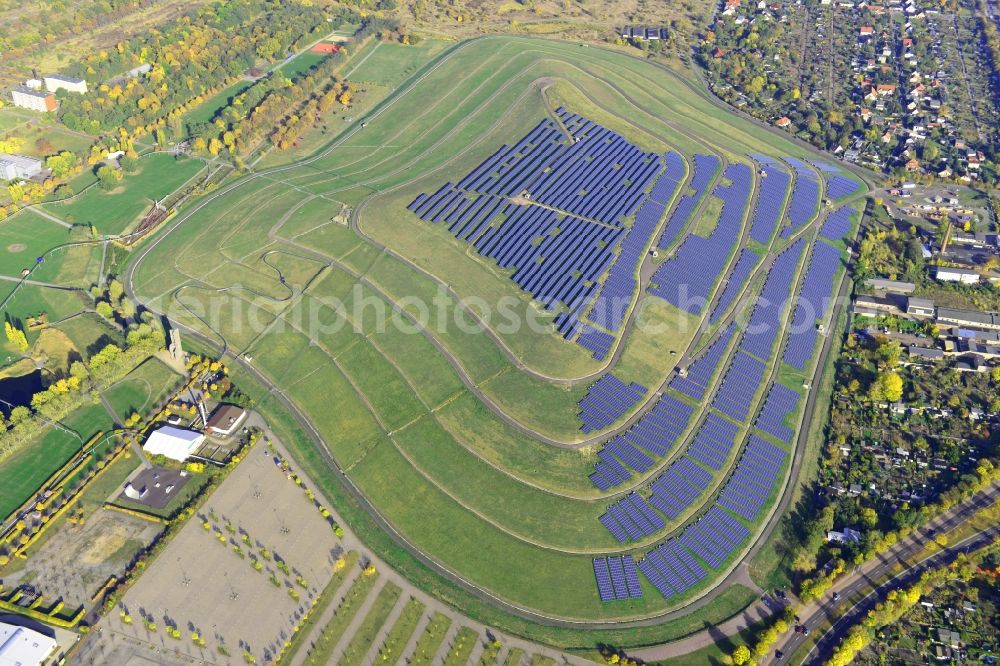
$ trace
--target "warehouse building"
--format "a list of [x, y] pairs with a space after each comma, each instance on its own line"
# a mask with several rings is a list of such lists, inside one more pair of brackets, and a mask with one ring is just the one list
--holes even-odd
[[46, 663], [51, 656], [56, 652], [57, 642], [52, 638], [32, 629], [0, 621], [0, 665], [7, 666], [39, 666]]
[[161, 455], [176, 461], [183, 462], [202, 446], [206, 436], [199, 432], [170, 426], [164, 426], [153, 432], [149, 437], [142, 448], [150, 455]]
[[36, 159], [24, 156], [0, 153], [0, 180], [6, 180], [29, 179], [39, 174], [42, 169], [42, 162]]
[[935, 276], [937, 280], [947, 282], [957, 282], [965, 284], [977, 284], [980, 280], [980, 274], [973, 270], [949, 267], [936, 267]]

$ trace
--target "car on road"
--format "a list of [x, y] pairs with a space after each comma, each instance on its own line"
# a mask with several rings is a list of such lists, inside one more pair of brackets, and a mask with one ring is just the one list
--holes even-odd
[[838, 592], [834, 592], [832, 596], [833, 601], [839, 601], [841, 597], [840, 593]]
[[803, 624], [797, 624], [794, 629], [796, 633], [800, 633], [805, 636], [809, 636], [809, 628]]

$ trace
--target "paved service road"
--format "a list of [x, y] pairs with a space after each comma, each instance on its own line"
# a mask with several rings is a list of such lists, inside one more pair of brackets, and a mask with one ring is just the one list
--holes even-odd
[[[969, 552], [989, 543], [1000, 534], [1000, 524], [950, 546], [920, 561], [913, 561], [936, 533], [946, 533], [972, 518], [976, 512], [1000, 499], [1000, 481], [949, 510], [885, 552], [839, 580], [822, 600], [807, 605], [799, 611], [800, 622], [814, 632], [827, 622], [832, 625], [803, 659], [802, 664], [820, 664], [824, 662], [849, 628], [855, 624], [891, 590], [900, 588], [916, 580], [925, 569], [951, 561], [961, 552]], [[807, 640], [802, 634], [791, 632], [775, 647], [786, 656], [778, 660], [773, 652], [768, 663], [775, 664], [783, 663]], [[899, 563], [907, 568], [882, 584], [878, 583]], [[839, 592], [841, 596], [839, 603], [832, 600], [832, 592]], [[850, 607], [845, 607], [861, 595], [865, 595]]]

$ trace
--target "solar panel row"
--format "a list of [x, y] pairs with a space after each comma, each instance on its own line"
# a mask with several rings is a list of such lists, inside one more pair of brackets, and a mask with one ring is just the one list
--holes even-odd
[[787, 214], [791, 224], [782, 230], [782, 238], [789, 237], [813, 218], [819, 208], [820, 184], [819, 176], [806, 162], [787, 156], [785, 160], [795, 170], [795, 183], [789, 203]]
[[739, 422], [746, 420], [753, 400], [763, 380], [766, 368], [765, 363], [754, 357], [742, 351], [737, 351], [733, 356], [720, 387], [713, 400], [712, 406], [724, 414]]
[[[659, 249], [666, 249], [672, 244], [688, 221], [700, 201], [704, 195], [721, 162], [717, 156], [696, 154], [693, 160], [691, 180], [689, 186], [695, 192], [684, 196], [679, 200], [665, 226], [658, 243]], [[675, 173], [683, 173], [682, 167], [678, 164], [679, 168]], [[668, 174], [670, 170], [670, 163], [668, 157]]]
[[781, 218], [791, 181], [791, 176], [777, 161], [759, 156], [753, 156], [762, 165], [761, 176], [758, 187], [758, 199], [753, 218], [750, 235], [753, 240], [763, 244], [769, 243]]
[[714, 324], [720, 320], [735, 300], [740, 291], [745, 285], [750, 275], [760, 258], [759, 254], [748, 248], [744, 248], [740, 253], [736, 263], [728, 278], [722, 293], [710, 317], [710, 322]]
[[639, 598], [643, 597], [635, 561], [631, 556], [612, 556], [593, 559], [593, 567], [600, 597], [603, 602], [633, 598]]
[[826, 238], [834, 241], [842, 239], [847, 236], [852, 226], [852, 222], [851, 218], [854, 213], [853, 209], [849, 208], [845, 206], [837, 209], [829, 214], [823, 225], [821, 231], [821, 235]]
[[756, 428], [775, 437], [780, 440], [790, 444], [795, 431], [786, 424], [787, 420], [796, 410], [801, 397], [799, 393], [781, 384], [773, 382], [755, 423]]
[[782, 317], [788, 298], [790, 286], [794, 282], [795, 272], [806, 241], [800, 238], [776, 257], [770, 268], [759, 296], [744, 331], [740, 345], [741, 349], [762, 359], [768, 359], [782, 329]]
[[599, 519], [617, 541], [624, 543], [630, 540], [637, 540], [651, 535], [665, 527], [665, 522], [661, 516], [649, 506], [645, 499], [633, 492], [608, 507], [607, 513], [603, 514]]
[[647, 388], [635, 383], [627, 385], [614, 375], [609, 373], [604, 375], [590, 387], [587, 394], [579, 403], [582, 424], [581, 429], [585, 433], [606, 428], [630, 411], [641, 399], [648, 392]]
[[784, 356], [784, 361], [801, 370], [813, 355], [818, 334], [816, 322], [823, 317], [830, 306], [834, 288], [834, 277], [841, 263], [840, 251], [824, 242], [816, 241], [813, 245], [812, 255], [810, 265], [802, 284], [802, 288], [799, 295]]
[[751, 435], [743, 454], [734, 472], [724, 487], [719, 497], [719, 504], [749, 521], [754, 521], [767, 499], [776, 488], [779, 478], [779, 474], [788, 455], [785, 451], [755, 435]]
[[641, 472], [647, 471], [654, 463], [647, 454], [663, 457], [668, 454], [686, 428], [692, 415], [693, 408], [669, 395], [663, 395], [649, 412], [645, 414], [628, 431], [608, 442], [598, 454], [600, 460], [595, 466], [595, 472], [588, 478], [603, 491], [629, 480], [633, 476], [618, 460]]
[[613, 332], [620, 328], [637, 289], [635, 271], [644, 254], [649, 242], [665, 211], [666, 203], [670, 201], [678, 185], [678, 178], [683, 175], [683, 162], [680, 163], [680, 171], [676, 172], [679, 156], [669, 152], [665, 157], [667, 169], [654, 184], [649, 197], [636, 213], [633, 224], [621, 244], [621, 250], [617, 259], [612, 266], [588, 316], [591, 322]]
[[735, 243], [739, 240], [742, 223], [749, 201], [752, 189], [752, 171], [747, 164], [735, 163], [726, 168], [724, 175], [730, 184], [717, 184], [714, 193], [723, 203], [718, 222], [708, 237], [688, 235], [674, 254], [659, 267], [653, 277], [654, 287], [650, 288], [651, 293], [692, 314], [699, 314], [708, 304], [712, 286], [716, 283], [727, 264]]
[[701, 400], [704, 396], [711, 381], [736, 330], [736, 325], [731, 323], [721, 331], [707, 349], [684, 370], [684, 374], [679, 374], [672, 379], [669, 386], [696, 400]]

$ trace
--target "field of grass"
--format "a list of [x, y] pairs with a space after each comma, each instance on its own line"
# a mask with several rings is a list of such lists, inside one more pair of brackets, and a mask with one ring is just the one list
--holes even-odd
[[366, 616], [351, 637], [349, 642], [343, 650], [339, 663], [346, 666], [362, 663], [380, 630], [385, 623], [390, 613], [401, 595], [401, 589], [393, 583], [386, 583], [376, 597]]
[[476, 642], [478, 635], [475, 631], [468, 627], [463, 626], [459, 629], [454, 638], [450, 649], [443, 662], [443, 666], [462, 666], [467, 664], [472, 653], [476, 646]]
[[419, 621], [426, 609], [425, 604], [416, 598], [409, 598], [399, 616], [387, 635], [383, 644], [379, 648], [377, 656], [386, 662], [393, 663], [401, 656], [405, 647], [415, 631]]
[[184, 116], [184, 123], [189, 124], [208, 122], [222, 109], [229, 104], [233, 97], [237, 96], [251, 86], [253, 82], [241, 80], [231, 85], [205, 100], [201, 104], [187, 112]]
[[70, 223], [96, 227], [101, 234], [117, 235], [126, 231], [158, 200], [173, 192], [204, 168], [204, 164], [199, 160], [187, 158], [176, 159], [165, 152], [142, 157], [139, 161], [139, 170], [133, 174], [126, 174], [120, 186], [109, 193], [95, 186], [65, 202], [44, 204], [45, 209], [54, 215]]
[[414, 666], [430, 664], [444, 639], [451, 624], [451, 619], [441, 613], [435, 613], [424, 632], [418, 640], [413, 656], [409, 663]]
[[9, 459], [0, 464], [0, 512], [0, 517], [5, 517], [25, 501], [57, 470], [70, 460], [97, 431], [110, 431], [112, 424], [110, 417], [101, 405], [90, 405], [78, 409], [62, 422], [63, 428], [48, 426], [41, 430], [35, 440]]
[[371, 84], [389, 86], [397, 85], [414, 73], [424, 64], [444, 48], [445, 42], [432, 39], [425, 39], [416, 45], [406, 45], [390, 43], [377, 43], [375, 48], [355, 60], [349, 81], [360, 84]]
[[308, 51], [298, 55], [291, 60], [279, 67], [277, 71], [287, 77], [294, 79], [309, 71], [312, 67], [316, 65], [326, 58], [328, 54], [315, 53]]
[[154, 357], [141, 364], [122, 380], [104, 391], [104, 396], [120, 420], [124, 420], [134, 412], [143, 414], [159, 402], [183, 379], [160, 360]]
[[[415, 71], [419, 85], [405, 86], [360, 127], [356, 126], [309, 162], [247, 180], [206, 204], [160, 240], [135, 271], [139, 299], [157, 302], [177, 320], [252, 356], [255, 367], [289, 397], [324, 438], [335, 462], [403, 538], [470, 582], [507, 601], [551, 615], [592, 620], [624, 620], [662, 613], [688, 602], [714, 585], [711, 577], [679, 598], [665, 600], [647, 585], [644, 599], [602, 605], [593, 586], [592, 556], [622, 551], [596, 519], [615, 497], [598, 492], [587, 479], [598, 447], [557, 448], [531, 433], [569, 444], [582, 442], [576, 404], [603, 369], [586, 351], [543, 327], [504, 327], [495, 306], [509, 302], [514, 317], [552, 320], [501, 271], [437, 225], [418, 221], [404, 207], [415, 196], [461, 177], [504, 143], [515, 141], [548, 113], [537, 81], [555, 79], [548, 100], [588, 114], [650, 149], [717, 153], [732, 158], [752, 152], [803, 156], [803, 149], [704, 101], [683, 80], [650, 64], [596, 48], [581, 59], [579, 47], [525, 38], [486, 38], [457, 47], [462, 57], [447, 57]], [[614, 371], [657, 390], [696, 331], [696, 319], [649, 299], [644, 326], [630, 333]], [[696, 615], [698, 620], [734, 613], [750, 591], [734, 587]], [[679, 620], [654, 629], [611, 632], [621, 645], [680, 630]], [[357, 71], [378, 79], [380, 45], [355, 56]], [[283, 282], [263, 258], [276, 246], [287, 250]], [[487, 329], [479, 331], [456, 300], [472, 298]], [[525, 623], [552, 642], [573, 645], [572, 631], [541, 630]], [[334, 220], [345, 203], [355, 207], [352, 226]], [[425, 323], [421, 332], [403, 333], [398, 324]], [[314, 478], [328, 478], [314, 452]], [[476, 398], [480, 390], [493, 409]], [[408, 317], [392, 313], [395, 303]]]
[[308, 654], [304, 663], [310, 666], [328, 665], [333, 652], [365, 599], [374, 587], [378, 579], [378, 574], [362, 575], [356, 579], [347, 592], [336, 613], [323, 629], [317, 641]]

